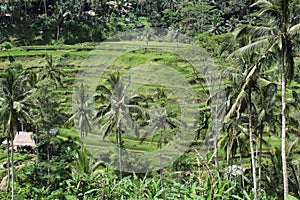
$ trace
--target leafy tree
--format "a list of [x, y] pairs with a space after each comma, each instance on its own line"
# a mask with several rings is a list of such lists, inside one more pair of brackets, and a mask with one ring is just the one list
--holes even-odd
[[53, 92], [50, 88], [52, 82], [49, 80], [43, 80], [36, 84], [37, 89], [36, 93], [32, 96], [34, 105], [33, 109], [31, 110], [31, 114], [33, 117], [33, 124], [35, 128], [36, 135], [36, 139], [38, 146], [38, 157], [42, 157], [41, 153], [46, 150], [47, 163], [48, 163], [47, 167], [47, 171], [48, 179], [50, 178], [50, 165], [51, 167], [50, 159], [51, 137], [58, 135], [58, 129], [59, 121], [61, 121], [62, 117], [58, 110], [59, 105], [56, 101], [57, 96]]

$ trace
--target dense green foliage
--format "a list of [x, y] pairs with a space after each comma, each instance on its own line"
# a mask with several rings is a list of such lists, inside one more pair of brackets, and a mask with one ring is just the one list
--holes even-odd
[[[11, 143], [20, 130], [33, 132], [32, 137], [37, 145], [31, 148], [23, 147], [13, 151], [12, 147], [0, 149], [0, 199], [214, 199], [300, 199], [300, 193], [300, 120], [299, 104], [300, 80], [299, 36], [300, 32], [300, 0], [241, 1], [171, 0], [130, 0], [126, 1], [86, 0], [2, 0], [0, 4], [0, 67], [1, 71], [0, 106], [1, 141]], [[125, 95], [133, 82], [126, 72], [149, 63], [157, 68], [172, 67], [161, 70], [176, 70], [187, 80], [196, 96], [198, 115], [185, 119], [181, 118], [180, 98], [171, 90], [156, 83], [145, 84], [130, 96]], [[183, 58], [173, 53], [159, 49], [160, 45], [178, 46], [182, 43], [195, 42], [204, 48], [213, 59], [222, 78], [225, 82], [222, 86], [225, 94], [216, 93], [210, 96], [208, 86], [204, 76], [198, 72]], [[108, 42], [109, 52], [92, 51], [97, 44], [121, 31], [132, 30], [134, 36], [141, 39], [144, 46], [121, 56], [103, 71], [97, 83], [95, 94], [91, 94], [88, 86], [76, 79], [77, 75], [89, 68], [87, 79], [99, 74], [84, 61], [90, 56], [101, 55], [104, 60], [114, 53], [139, 44], [124, 36], [117, 39], [121, 43]], [[162, 165], [164, 159], [161, 153], [173, 140], [182, 128], [193, 123], [191, 134], [194, 139], [185, 152], [172, 163]], [[214, 109], [213, 98], [219, 95], [227, 95], [222, 110], [225, 116], [218, 138], [205, 139], [209, 132], [214, 118], [210, 109]], [[128, 152], [148, 153], [158, 151], [156, 162], [135, 162]], [[166, 37], [152, 38], [150, 26], [164, 28]], [[160, 168], [146, 172], [122, 171], [129, 162], [133, 169], [154, 168], [154, 164]], [[176, 37], [179, 32], [186, 34], [195, 41], [183, 41]], [[215, 144], [212, 149], [202, 149], [206, 142]], [[109, 141], [117, 150], [109, 148]], [[152, 79], [149, 75], [141, 79]], [[141, 33], [136, 28], [144, 28]], [[93, 102], [96, 110], [90, 106]], [[139, 132], [141, 126], [144, 132]]]
[[[81, 42], [94, 41], [101, 41], [120, 31], [149, 26], [167, 28], [180, 31], [193, 37], [199, 33], [208, 32], [219, 34], [233, 31], [239, 23], [246, 23], [252, 19], [248, 15], [254, 10], [249, 8], [253, 1], [224, 1], [220, 0], [212, 2], [208, 1], [198, 1], [157, 0], [153, 1], [133, 0], [126, 1], [86, 0], [59, 1], [49, 0], [8, 0], [6, 1], [1, 1], [0, 19], [1, 31], [0, 41], [12, 40], [14, 45], [45, 44], [58, 44], [65, 43], [69, 44]], [[3, 44], [8, 48], [11, 46]]]

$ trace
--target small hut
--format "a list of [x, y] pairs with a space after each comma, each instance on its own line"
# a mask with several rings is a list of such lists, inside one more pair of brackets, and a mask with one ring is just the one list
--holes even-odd
[[[13, 143], [13, 148], [16, 149], [18, 148], [16, 147], [23, 147], [27, 146], [31, 147], [36, 146], [35, 142], [31, 137], [32, 132], [27, 132], [22, 131], [18, 132], [15, 136]], [[7, 141], [6, 140], [1, 143], [6, 146], [7, 145]]]

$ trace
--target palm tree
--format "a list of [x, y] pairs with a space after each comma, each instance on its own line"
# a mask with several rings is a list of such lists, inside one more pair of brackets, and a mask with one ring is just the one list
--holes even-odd
[[101, 91], [101, 94], [97, 98], [106, 101], [110, 100], [108, 104], [100, 106], [98, 113], [96, 114], [94, 122], [95, 124], [100, 123], [101, 127], [102, 136], [103, 140], [115, 129], [116, 142], [118, 146], [119, 154], [119, 160], [120, 180], [122, 177], [122, 150], [123, 146], [122, 133], [125, 130], [129, 128], [135, 131], [136, 134], [138, 134], [136, 125], [132, 119], [132, 115], [130, 112], [134, 110], [136, 112], [142, 113], [141, 108], [136, 104], [131, 104], [135, 96], [129, 98], [127, 95], [127, 90], [130, 84], [130, 75], [125, 86], [121, 81], [119, 73], [118, 72], [114, 74], [110, 74], [110, 76], [107, 80], [110, 86], [110, 89], [103, 85], [98, 86], [97, 89]]
[[63, 82], [62, 84], [61, 76], [63, 76], [63, 74], [60, 68], [61, 66], [58, 64], [53, 62], [53, 58], [52, 55], [47, 55], [46, 58], [46, 65], [42, 67], [38, 74], [39, 74], [39, 80], [49, 79], [55, 81], [55, 86], [57, 89], [57, 84], [59, 84], [62, 88], [63, 86]]
[[82, 83], [80, 85], [75, 87], [74, 100], [73, 107], [73, 111], [70, 118], [66, 121], [65, 125], [69, 124], [70, 122], [75, 121], [80, 129], [80, 138], [81, 146], [82, 148], [82, 143], [84, 135], [86, 135], [90, 132], [92, 131], [91, 124], [90, 122], [93, 116], [93, 112], [91, 108], [90, 107], [89, 99], [89, 95], [87, 91], [87, 87]]
[[254, 153], [253, 141], [254, 141], [253, 135], [253, 131], [252, 114], [253, 116], [252, 107], [252, 99], [251, 92], [252, 94], [252, 89], [250, 86], [248, 89], [248, 104], [249, 128], [249, 136], [250, 146], [251, 158], [252, 168], [253, 178], [253, 182], [254, 196], [256, 200], [257, 198], [257, 186], [256, 171], [256, 167]]
[[277, 101], [276, 96], [277, 90], [277, 86], [276, 84], [266, 80], [266, 79], [261, 78], [258, 80], [259, 84], [259, 95], [253, 99], [258, 101], [254, 103], [259, 105], [258, 106], [258, 121], [256, 129], [259, 130], [259, 156], [258, 183], [258, 189], [262, 188], [261, 187], [262, 173], [261, 165], [262, 167], [262, 147], [263, 143], [267, 144], [265, 140], [263, 140], [264, 129], [266, 125], [264, 124], [268, 124], [271, 130], [269, 131], [275, 133], [276, 131], [276, 125], [281, 123], [278, 121], [280, 114], [275, 112], [276, 111], [274, 110], [278, 108], [276, 104]]
[[[284, 191], [284, 198], [286, 198], [288, 193], [288, 177], [286, 159], [286, 80], [292, 80], [294, 72], [293, 47], [293, 41], [296, 35], [300, 33], [300, 23], [296, 21], [298, 19], [292, 16], [298, 13], [293, 13], [291, 1], [285, 0], [259, 0], [251, 6], [260, 6], [261, 11], [259, 16], [264, 17], [269, 20], [266, 26], [246, 27], [242, 28], [237, 35], [238, 36], [245, 34], [251, 35], [251, 42], [247, 45], [239, 49], [238, 53], [258, 50], [264, 53], [257, 59], [256, 64], [248, 74], [242, 89], [244, 89], [249, 83], [250, 78], [257, 69], [260, 62], [265, 59], [273, 59], [268, 56], [272, 52], [276, 52], [280, 62], [279, 64], [281, 72], [281, 102], [282, 106], [281, 110], [282, 120], [281, 118], [282, 128], [281, 133], [282, 155], [282, 163]], [[235, 100], [238, 102], [242, 95]], [[231, 111], [235, 109], [236, 108], [232, 108]]]
[[[247, 91], [246, 93], [239, 103], [239, 108], [237, 111], [237, 117], [235, 123], [233, 122], [234, 129], [233, 127], [234, 132], [233, 136], [236, 137], [236, 131], [240, 116], [240, 113], [244, 112], [248, 112], [248, 124], [249, 142], [250, 146], [251, 162], [252, 169], [253, 183], [253, 187], [255, 199], [257, 198], [257, 188], [256, 173], [256, 169], [254, 152], [254, 148], [253, 144], [254, 140], [253, 136], [254, 130], [252, 116], [254, 115], [253, 110], [252, 94], [252, 90], [257, 88], [257, 83], [253, 76], [246, 90]], [[248, 74], [246, 73], [231, 73], [232, 80], [235, 81], [233, 80], [243, 81], [242, 75], [239, 74]], [[244, 65], [248, 65], [251, 70], [251, 65], [244, 63]], [[231, 89], [232, 93], [236, 93], [236, 91]], [[234, 85], [240, 85], [237, 81]], [[246, 69], [246, 72], [250, 70]], [[232, 145], [230, 145], [226, 147], [230, 147]], [[249, 108], [247, 110], [246, 107], [247, 107]], [[244, 108], [243, 110], [240, 109]], [[229, 153], [228, 151], [227, 154]]]
[[171, 113], [167, 113], [166, 109], [160, 106], [152, 106], [149, 111], [150, 119], [148, 119], [147, 123], [149, 126], [149, 130], [144, 133], [141, 138], [141, 143], [146, 140], [147, 136], [152, 135], [152, 140], [157, 136], [159, 137], [158, 144], [160, 152], [159, 155], [160, 175], [161, 186], [163, 186], [163, 181], [162, 172], [163, 168], [162, 163], [162, 151], [161, 153], [162, 148], [163, 138], [165, 135], [163, 137], [163, 133], [166, 134], [167, 127], [172, 129], [184, 126], [186, 124], [174, 118], [174, 115]]
[[[241, 100], [236, 111], [236, 115], [227, 123], [226, 128], [228, 133], [227, 134], [223, 134], [220, 141], [221, 145], [226, 147], [226, 156], [227, 164], [229, 164], [230, 154], [232, 154], [232, 158], [237, 149], [238, 147], [240, 152], [240, 157], [241, 155], [241, 148], [243, 148], [236, 144], [239, 144], [240, 135], [241, 131], [238, 126], [241, 120], [241, 113], [244, 112], [245, 106], [245, 102]], [[233, 69], [229, 68], [224, 71], [224, 75], [230, 79], [231, 83], [230, 87], [225, 88], [228, 92], [227, 96], [228, 96], [227, 104], [231, 104], [232, 99], [236, 98], [238, 93], [234, 91], [239, 91], [240, 87], [240, 83], [244, 80], [244, 78], [243, 74], [240, 69], [231, 68]], [[245, 145], [245, 142], [241, 143]]]
[[254, 198], [257, 199], [257, 188], [256, 163], [255, 159], [256, 161], [254, 150], [254, 132], [256, 132], [253, 121], [253, 117], [252, 117], [254, 114], [253, 110], [252, 93], [252, 88], [251, 85], [248, 89], [248, 92], [243, 104], [246, 105], [247, 105], [248, 125], [248, 130], [249, 140], [250, 150], [251, 160], [252, 172], [253, 184]]
[[[27, 82], [26, 74], [16, 70], [12, 68], [5, 69], [4, 76], [2, 82], [0, 102], [1, 107], [0, 110], [0, 118], [4, 128], [3, 132], [7, 134], [8, 156], [8, 165], [11, 162], [12, 198], [14, 198], [14, 161], [13, 146], [14, 148], [13, 142], [14, 138], [17, 133], [18, 128], [22, 122], [26, 122], [29, 118], [29, 112], [30, 104], [29, 97], [34, 91]], [[8, 166], [8, 185], [9, 185], [10, 170]], [[11, 158], [9, 156], [11, 148]], [[8, 144], [10, 139], [10, 145]]]
[[97, 86], [97, 89], [95, 90], [100, 92], [100, 94], [95, 95], [95, 100], [98, 101], [98, 100], [103, 104], [97, 109], [99, 110], [97, 113], [95, 118], [98, 118], [110, 111], [111, 107], [111, 106], [110, 102], [113, 96], [113, 91], [115, 87], [116, 87], [120, 80], [120, 76], [119, 72], [114, 73], [110, 74], [109, 73], [109, 77], [106, 81], [107, 84], [108, 82], [108, 87], [105, 85], [101, 85]]

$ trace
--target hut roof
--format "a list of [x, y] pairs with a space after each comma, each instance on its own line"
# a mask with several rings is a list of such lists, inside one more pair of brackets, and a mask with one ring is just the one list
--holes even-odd
[[[21, 131], [17, 133], [14, 139], [13, 144], [15, 146], [35, 146], [35, 141], [29, 136], [33, 133], [31, 132], [25, 132]], [[7, 145], [7, 141], [6, 140], [1, 143]]]

